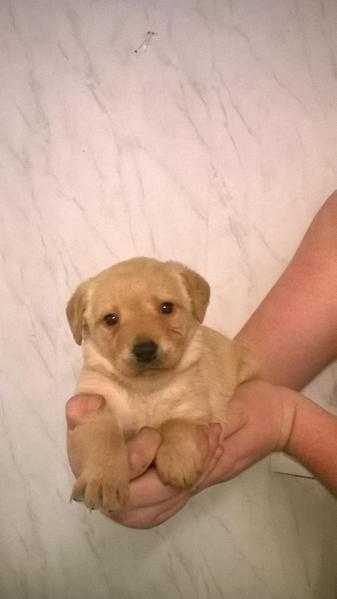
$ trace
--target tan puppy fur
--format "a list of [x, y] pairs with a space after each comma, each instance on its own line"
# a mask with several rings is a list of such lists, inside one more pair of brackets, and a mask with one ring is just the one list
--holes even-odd
[[163, 482], [182, 488], [193, 486], [202, 472], [207, 450], [200, 425], [213, 421], [224, 422], [226, 415], [226, 407], [237, 385], [254, 375], [244, 350], [214, 330], [201, 325], [208, 305], [210, 292], [208, 283], [200, 276], [183, 265], [175, 262], [162, 262], [147, 258], [135, 258], [113, 266], [80, 285], [68, 303], [67, 316], [75, 341], [82, 345], [84, 362], [76, 393], [92, 393], [102, 395], [106, 401], [105, 409], [87, 418], [85, 423], [70, 432], [70, 449], [79, 467], [80, 473], [73, 490], [73, 499], [82, 497], [89, 508], [101, 507], [105, 511], [115, 510], [124, 505], [128, 497], [129, 473], [125, 441], [146, 425], [161, 431], [162, 441], [156, 459], [156, 467]]

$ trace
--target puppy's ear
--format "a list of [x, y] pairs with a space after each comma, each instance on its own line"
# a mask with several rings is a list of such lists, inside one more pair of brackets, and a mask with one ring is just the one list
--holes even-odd
[[88, 286], [89, 281], [85, 281], [85, 282], [79, 285], [70, 299], [67, 305], [66, 309], [66, 313], [67, 317], [75, 342], [80, 346], [82, 342], [82, 332], [84, 324], [84, 313], [87, 303]]
[[197, 273], [180, 263], [176, 262], [168, 262], [167, 264], [181, 276], [185, 285], [187, 291], [192, 301], [193, 311], [195, 318], [201, 323], [203, 322], [209, 301], [210, 297], [210, 287], [206, 280]]

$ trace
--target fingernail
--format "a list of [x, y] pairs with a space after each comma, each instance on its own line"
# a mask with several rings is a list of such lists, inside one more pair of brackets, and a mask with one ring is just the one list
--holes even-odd
[[99, 396], [91, 396], [87, 397], [84, 397], [79, 401], [83, 402], [84, 407], [89, 411], [99, 409], [102, 405], [104, 400]]
[[214, 455], [215, 459], [219, 459], [222, 455], [224, 452], [224, 448], [220, 446], [216, 449], [216, 450]]

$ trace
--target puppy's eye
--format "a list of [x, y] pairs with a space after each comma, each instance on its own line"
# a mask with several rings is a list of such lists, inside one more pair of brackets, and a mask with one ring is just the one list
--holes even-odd
[[160, 306], [160, 312], [164, 314], [170, 314], [172, 313], [174, 308], [174, 304], [171, 302], [163, 302]]
[[106, 315], [105, 315], [103, 319], [104, 323], [108, 326], [110, 327], [113, 326], [119, 322], [120, 317], [118, 313], [110, 313]]

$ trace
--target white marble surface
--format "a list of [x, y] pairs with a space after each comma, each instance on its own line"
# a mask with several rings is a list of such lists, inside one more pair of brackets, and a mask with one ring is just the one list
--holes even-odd
[[[1, 261], [0, 562], [0, 599], [130, 599], [205, 599], [336, 599], [337, 503], [316, 481], [273, 474], [265, 461], [228, 484], [214, 488], [193, 500], [177, 518], [151, 531], [126, 530], [67, 502], [71, 481], [65, 453], [64, 403], [71, 393], [80, 358], [66, 325], [64, 303], [79, 280], [120, 259], [139, 254], [182, 260], [209, 277], [214, 292], [207, 323], [234, 334], [282, 271], [316, 210], [337, 184], [337, 62], [336, 39], [337, 7], [335, 0], [158, 1], [154, 0], [3, 0], [0, 5], [0, 151]], [[336, 376], [331, 368], [315, 386], [313, 396], [336, 403]], [[147, 48], [134, 53], [149, 29], [156, 32]]]

